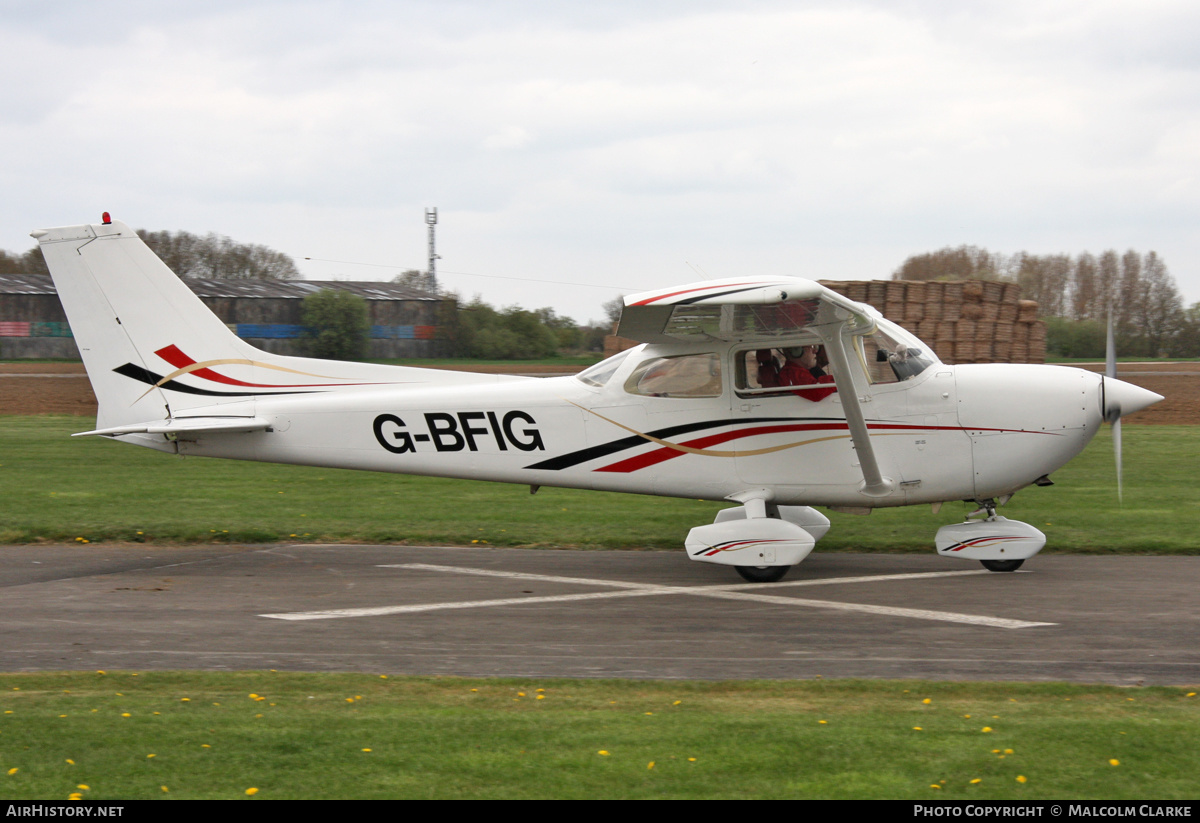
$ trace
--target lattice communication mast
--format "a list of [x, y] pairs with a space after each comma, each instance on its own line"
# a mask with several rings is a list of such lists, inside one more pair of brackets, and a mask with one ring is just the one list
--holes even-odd
[[435, 231], [438, 220], [436, 207], [425, 209], [425, 221], [428, 227], [428, 267], [426, 275], [426, 286], [428, 291], [432, 293], [438, 293], [438, 286], [436, 272], [436, 260], [440, 259], [435, 250]]

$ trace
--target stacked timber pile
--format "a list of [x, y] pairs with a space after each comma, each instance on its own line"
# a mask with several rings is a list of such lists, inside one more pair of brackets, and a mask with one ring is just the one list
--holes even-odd
[[[1046, 326], [1038, 318], [1038, 306], [1035, 301], [1021, 300], [1019, 285], [990, 281], [820, 281], [823, 285], [853, 300], [872, 305], [888, 318], [915, 334], [932, 347], [942, 361], [948, 363], [1042, 363], [1045, 359]], [[605, 357], [632, 347], [637, 342], [610, 335], [605, 339]]]
[[1015, 283], [970, 280], [966, 281], [821, 281], [823, 285], [853, 300], [869, 304], [928, 343], [945, 363], [1042, 363], [1045, 359], [1046, 326], [1038, 318], [1038, 307], [1036, 301], [1020, 300], [1020, 287]]

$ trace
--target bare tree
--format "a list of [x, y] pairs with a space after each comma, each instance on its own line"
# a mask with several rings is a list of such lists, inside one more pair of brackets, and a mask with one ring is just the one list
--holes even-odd
[[214, 279], [248, 279], [293, 280], [300, 279], [300, 273], [290, 257], [263, 245], [237, 243], [229, 238], [212, 233], [201, 236], [182, 231], [176, 232], [138, 230], [138, 235], [172, 270], [182, 277]]
[[893, 274], [894, 280], [916, 280], [920, 281], [973, 279], [996, 280], [1009, 279], [1007, 275], [1008, 261], [1003, 255], [993, 253], [978, 247], [965, 245], [955, 248], [948, 247], [931, 253], [910, 256]]

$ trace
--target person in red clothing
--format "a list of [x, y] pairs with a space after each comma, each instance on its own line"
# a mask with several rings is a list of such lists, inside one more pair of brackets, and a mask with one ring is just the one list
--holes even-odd
[[[834, 383], [834, 377], [825, 374], [821, 364], [822, 354], [820, 346], [807, 346], [785, 350], [787, 359], [779, 374], [779, 386], [802, 386], [829, 383]], [[829, 388], [800, 391], [794, 393], [814, 402], [822, 400], [836, 391], [836, 387], [830, 386]]]

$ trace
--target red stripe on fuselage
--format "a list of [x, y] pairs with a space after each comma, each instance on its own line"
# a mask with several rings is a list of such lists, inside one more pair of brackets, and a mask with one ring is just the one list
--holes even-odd
[[[739, 429], [707, 436], [678, 444], [685, 447], [701, 449], [742, 438], [766, 434], [807, 431], [848, 431], [848, 425], [843, 422], [824, 424], [797, 424], [764, 426], [756, 428]], [[651, 466], [690, 453], [669, 447], [661, 447], [653, 451], [593, 470], [599, 472], [627, 473]], [[871, 431], [968, 431], [964, 427], [892, 424], [867, 426]], [[1022, 431], [1016, 430], [971, 428], [970, 431]], [[1047, 432], [1026, 432], [1040, 434]]]

